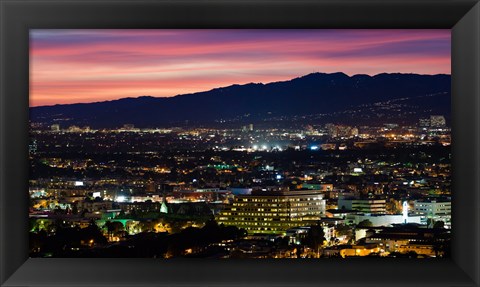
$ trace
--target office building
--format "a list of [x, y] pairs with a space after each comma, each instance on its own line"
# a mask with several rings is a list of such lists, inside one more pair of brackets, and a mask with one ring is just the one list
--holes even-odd
[[430, 118], [430, 126], [433, 127], [438, 127], [436, 128], [445, 127], [446, 125], [446, 121], [444, 116], [438, 115], [431, 115]]
[[344, 198], [338, 198], [338, 209], [354, 210], [362, 213], [375, 214], [384, 214], [386, 211], [386, 199], [366, 199]]
[[300, 190], [298, 191], [253, 191], [251, 195], [241, 195], [235, 196], [233, 203], [227, 208], [220, 212], [216, 217], [218, 224], [232, 225], [246, 229], [249, 234], [261, 233], [276, 234], [284, 234], [286, 230], [295, 227], [308, 225], [313, 223], [320, 219], [325, 213], [325, 202], [323, 193], [317, 190]]
[[415, 200], [414, 203], [414, 210], [413, 208], [414, 213], [424, 215], [428, 219], [432, 219], [431, 224], [437, 221], [442, 221], [449, 227], [451, 223], [451, 201], [447, 199], [425, 199], [421, 200]]
[[51, 131], [56, 132], [60, 131], [60, 125], [58, 124], [54, 124], [50, 126], [51, 130]]

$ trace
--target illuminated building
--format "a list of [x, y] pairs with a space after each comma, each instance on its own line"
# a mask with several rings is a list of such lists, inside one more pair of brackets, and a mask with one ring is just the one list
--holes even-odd
[[430, 118], [430, 126], [433, 127], [445, 127], [446, 125], [446, 121], [444, 116], [438, 115], [431, 115]]
[[60, 125], [58, 124], [54, 124], [52, 125], [51, 126], [51, 131], [57, 132], [60, 131]]
[[414, 203], [414, 211], [417, 213], [423, 213], [431, 215], [439, 216], [444, 215], [450, 215], [451, 213], [451, 202], [447, 200], [415, 200]]
[[122, 210], [129, 213], [132, 212], [157, 212], [162, 209], [161, 208], [161, 203], [157, 202], [117, 202], [118, 207]]
[[404, 215], [398, 214], [350, 214], [346, 216], [347, 224], [355, 224], [357, 225], [363, 221], [369, 221], [372, 227], [382, 227], [380, 226], [386, 227], [391, 226], [395, 224], [412, 223], [417, 224], [422, 224], [422, 216], [418, 215], [415, 215], [404, 217]]
[[419, 255], [422, 255], [432, 257], [436, 256], [436, 254], [434, 245], [427, 243], [420, 243], [416, 244], [412, 243], [408, 243], [410, 244], [401, 245], [397, 248], [398, 252], [403, 253], [414, 252]]
[[249, 124], [249, 125], [242, 126], [242, 131], [245, 132], [250, 131], [250, 132], [254, 131], [254, 129], [253, 124]]
[[303, 183], [302, 186], [303, 189], [319, 190], [323, 192], [328, 192], [333, 190], [333, 184], [326, 184], [308, 183]]
[[335, 150], [336, 148], [336, 144], [332, 143], [325, 143], [327, 144], [322, 144], [321, 146], [322, 150]]
[[432, 255], [436, 253], [443, 253], [443, 251], [439, 252], [435, 252], [434, 246], [447, 241], [450, 236], [447, 229], [410, 228], [406, 227], [400, 228], [397, 227], [393, 228], [387, 228], [380, 230], [376, 233], [365, 238], [365, 243], [377, 243], [384, 251], [391, 252], [398, 252], [405, 253], [410, 251], [414, 251], [419, 254], [426, 255]]
[[82, 130], [80, 127], [73, 125], [69, 127], [68, 130], [70, 132], [81, 132]]
[[232, 194], [236, 195], [240, 195], [251, 194], [252, 190], [252, 188], [236, 187], [230, 187], [229, 190]]
[[386, 199], [354, 199], [338, 198], [338, 209], [355, 210], [359, 212], [371, 214], [382, 214], [386, 212]]
[[217, 215], [216, 219], [219, 224], [232, 225], [245, 229], [250, 234], [258, 233], [283, 234], [288, 229], [294, 227], [307, 225], [318, 219], [325, 214], [325, 204], [324, 195], [320, 191], [308, 190], [300, 190], [298, 191], [265, 191], [261, 192], [253, 191], [251, 195], [240, 195], [236, 196], [232, 204]]
[[[303, 240], [307, 237], [308, 233], [311, 228], [311, 226], [299, 226], [301, 227], [296, 227], [286, 230], [286, 235], [287, 237], [288, 235], [290, 244], [301, 244]], [[322, 224], [322, 228], [324, 233], [324, 237], [326, 241], [329, 241], [334, 237], [335, 233], [335, 225], [333, 224]]]
[[37, 142], [34, 138], [33, 141], [32, 139], [29, 145], [29, 154], [31, 155], [35, 155], [37, 151], [38, 147]]
[[381, 250], [381, 248], [376, 244], [363, 244], [361, 245], [348, 245], [343, 248], [340, 249], [340, 255], [342, 258], [354, 256], [367, 256], [373, 253], [378, 254]]
[[406, 201], [404, 201], [402, 205], [402, 218], [404, 223], [407, 223], [408, 217], [408, 202]]
[[328, 133], [331, 138], [349, 138], [358, 136], [359, 132], [357, 128], [348, 126], [340, 125], [327, 124], [325, 127], [328, 131]]
[[160, 208], [160, 213], [162, 213], [167, 214], [168, 212], [168, 208], [167, 203], [165, 197], [164, 198], [162, 204]]
[[421, 200], [414, 200], [414, 212], [417, 214], [421, 214], [425, 215], [428, 219], [433, 219], [432, 223], [435, 221], [443, 221], [447, 225], [446, 227], [450, 226], [451, 218], [451, 200], [441, 199], [432, 200], [425, 199]]
[[422, 127], [429, 127], [431, 122], [430, 119], [426, 119], [422, 118], [423, 119], [419, 119], [419, 126]]

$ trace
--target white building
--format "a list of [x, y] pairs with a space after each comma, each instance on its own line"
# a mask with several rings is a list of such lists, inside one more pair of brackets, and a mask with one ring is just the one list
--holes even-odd
[[388, 227], [393, 225], [391, 224], [413, 223], [422, 224], [422, 215], [410, 215], [406, 218], [401, 214], [392, 214], [394, 215], [386, 214], [352, 214], [347, 216], [347, 220], [350, 219], [350, 222], [356, 225], [365, 220], [371, 221], [373, 227]]
[[414, 203], [414, 212], [417, 213], [423, 213], [427, 215], [438, 216], [451, 215], [451, 201], [445, 200], [415, 200]]
[[414, 200], [414, 213], [421, 214], [434, 221], [443, 221], [448, 227], [451, 222], [451, 201], [443, 199], [439, 199], [435, 200]]

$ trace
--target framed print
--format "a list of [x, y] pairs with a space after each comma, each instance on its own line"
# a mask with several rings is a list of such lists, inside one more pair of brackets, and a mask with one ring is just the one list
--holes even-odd
[[293, 285], [400, 285], [479, 286], [479, 281], [479, 101], [479, 57], [480, 7], [477, 1], [360, 2], [298, 1], [242, 1], [1, 1], [1, 124], [0, 135], [1, 286], [206, 285]]

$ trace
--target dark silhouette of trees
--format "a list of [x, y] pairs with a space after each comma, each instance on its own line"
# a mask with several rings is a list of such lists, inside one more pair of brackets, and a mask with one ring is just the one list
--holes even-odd
[[436, 221], [433, 226], [433, 228], [445, 228], [445, 223], [442, 221]]
[[320, 248], [325, 240], [323, 228], [318, 224], [316, 225], [310, 226], [310, 228], [306, 236], [302, 241], [302, 244], [307, 246], [313, 250], [318, 253]]
[[372, 227], [373, 225], [371, 221], [367, 219], [364, 220], [358, 223], [357, 228], [359, 228]]
[[105, 227], [107, 228], [108, 235], [111, 236], [117, 236], [122, 232], [124, 231], [124, 227], [122, 223], [117, 221], [108, 221], [105, 223]]

